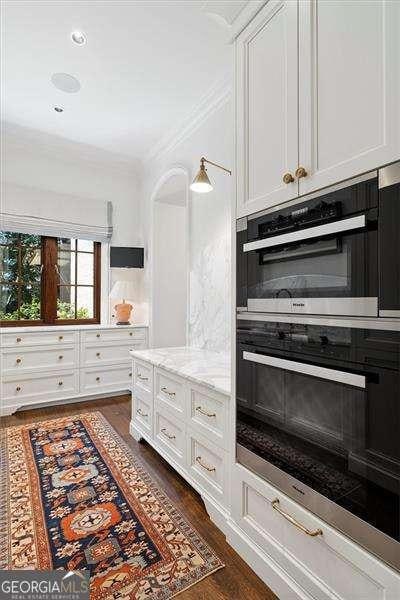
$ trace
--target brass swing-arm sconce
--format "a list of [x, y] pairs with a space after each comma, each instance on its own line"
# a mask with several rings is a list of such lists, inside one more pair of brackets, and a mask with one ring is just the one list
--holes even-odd
[[231, 176], [232, 172], [224, 167], [205, 158], [206, 157], [201, 157], [200, 162], [200, 168], [190, 187], [191, 190], [198, 193], [205, 193], [210, 192], [213, 188], [211, 183], [207, 174], [207, 170], [205, 167], [205, 163], [210, 164], [226, 172]]

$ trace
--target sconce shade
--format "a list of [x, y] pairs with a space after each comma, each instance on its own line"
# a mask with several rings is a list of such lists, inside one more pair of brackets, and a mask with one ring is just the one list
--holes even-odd
[[198, 193], [206, 193], [212, 191], [213, 187], [209, 179], [203, 162], [202, 161], [199, 171], [190, 186], [191, 190]]

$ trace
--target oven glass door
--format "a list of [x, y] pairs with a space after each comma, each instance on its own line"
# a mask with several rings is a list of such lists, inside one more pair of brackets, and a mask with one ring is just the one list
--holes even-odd
[[294, 359], [287, 353], [281, 356], [276, 352], [268, 353], [265, 348], [258, 350], [252, 345], [239, 343], [237, 350], [237, 440], [238, 444], [297, 480], [301, 488], [301, 482], [400, 542], [400, 440], [399, 436], [400, 392], [398, 371], [374, 367], [363, 373], [354, 363], [351, 368], [338, 368]]
[[[327, 231], [334, 230], [331, 234], [318, 236], [318, 231], [324, 232], [323, 226], [279, 236], [244, 244], [242, 252], [247, 254], [248, 266], [247, 280], [248, 306], [250, 311], [307, 312], [317, 314], [355, 314], [377, 316], [377, 241], [376, 230], [366, 227], [367, 220], [361, 221], [355, 230], [335, 231], [335, 225], [338, 229], [345, 221], [330, 224]], [[353, 221], [356, 217], [348, 220], [350, 229]]]

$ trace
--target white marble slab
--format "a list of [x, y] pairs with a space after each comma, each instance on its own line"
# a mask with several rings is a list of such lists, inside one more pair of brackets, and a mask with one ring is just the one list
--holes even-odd
[[222, 353], [190, 347], [174, 347], [172, 348], [165, 348], [142, 350], [134, 350], [130, 351], [131, 356], [150, 363], [201, 385], [205, 385], [214, 390], [230, 396], [231, 387], [230, 372], [230, 355]]

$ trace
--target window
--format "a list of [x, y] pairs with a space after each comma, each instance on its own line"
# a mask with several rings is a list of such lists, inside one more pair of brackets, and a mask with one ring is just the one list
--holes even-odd
[[0, 232], [0, 320], [2, 326], [28, 324], [49, 324], [98, 323], [100, 319], [100, 263], [101, 245], [97, 242], [77, 239], [45, 237], [9, 232]]

